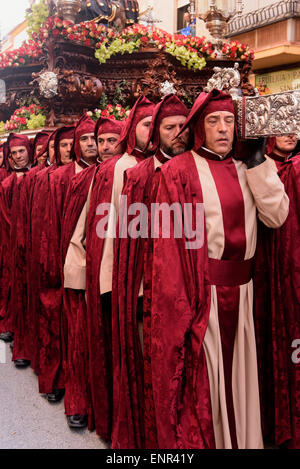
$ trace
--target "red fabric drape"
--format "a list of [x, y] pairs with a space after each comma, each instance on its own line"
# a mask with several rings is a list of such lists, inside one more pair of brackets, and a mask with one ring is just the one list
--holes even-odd
[[99, 283], [100, 269], [104, 244], [104, 239], [100, 239], [97, 235], [96, 228], [100, 218], [96, 213], [99, 203], [106, 203], [110, 204], [111, 200], [114, 173], [115, 165], [121, 156], [116, 156], [98, 166], [93, 185], [88, 218], [86, 247], [87, 261], [87, 320], [89, 364], [89, 376], [94, 423], [97, 434], [108, 441], [111, 437], [112, 415], [112, 362], [111, 339], [111, 307], [109, 295], [104, 295], [100, 296]]
[[[63, 289], [63, 313], [67, 329], [64, 334], [66, 339], [64, 354], [65, 388], [65, 411], [67, 415], [74, 415], [78, 414], [82, 415], [91, 414], [89, 394], [88, 377], [88, 352], [85, 291], [81, 290]], [[97, 166], [93, 165], [72, 178], [67, 194], [63, 212], [61, 241], [62, 259], [61, 265], [63, 269], [69, 245], [80, 215], [87, 200], [89, 188]], [[63, 280], [63, 270], [62, 272], [62, 282]]]
[[[211, 411], [210, 392], [205, 355], [202, 345], [208, 322], [210, 306], [210, 287], [208, 279], [208, 255], [206, 238], [203, 247], [195, 250], [186, 249], [185, 238], [175, 239], [171, 228], [171, 239], [154, 238], [152, 304], [151, 321], [151, 355], [153, 394], [155, 407], [158, 442], [158, 448], [168, 449], [215, 448]], [[192, 154], [188, 152], [162, 166], [157, 202], [170, 204], [179, 202], [183, 208], [185, 203], [191, 203], [195, 211], [195, 203], [202, 203], [202, 192], [197, 171]]]
[[284, 184], [286, 192], [290, 200], [290, 208], [288, 218], [282, 227], [276, 230], [261, 229], [256, 259], [255, 280], [255, 318], [260, 378], [260, 386], [264, 435], [279, 445], [283, 444], [291, 448], [300, 448], [300, 364], [292, 362], [292, 341], [300, 337], [300, 221], [299, 213], [300, 201], [300, 154], [281, 165], [279, 176]]

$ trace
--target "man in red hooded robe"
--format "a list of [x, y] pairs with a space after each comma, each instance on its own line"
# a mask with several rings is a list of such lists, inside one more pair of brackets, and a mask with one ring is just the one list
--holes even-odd
[[[30, 171], [25, 173], [22, 179], [22, 184], [19, 184], [18, 207], [18, 217], [17, 244], [18, 248], [12, 262], [12, 272], [22, 272], [18, 279], [17, 283], [11, 291], [11, 302], [13, 306], [13, 311], [15, 327], [14, 332], [14, 345], [12, 358], [17, 366], [28, 364], [31, 360], [32, 352], [32, 337], [33, 333], [32, 329], [33, 325], [32, 319], [28, 305], [28, 277], [27, 273], [28, 249], [29, 218], [31, 197], [35, 176], [39, 171], [45, 167], [45, 161], [43, 164], [33, 167]], [[33, 164], [37, 163], [36, 154], [36, 149], [42, 147], [49, 138], [49, 133], [45, 132], [39, 132], [35, 138], [32, 146], [33, 160]]]
[[[67, 416], [69, 426], [75, 428], [81, 428], [87, 425], [88, 404], [87, 359], [86, 333], [85, 320], [86, 322], [85, 292], [80, 290], [63, 289], [63, 306], [65, 347], [64, 354], [65, 388], [65, 412]], [[71, 154], [72, 159], [84, 169], [72, 178], [66, 195], [62, 220], [61, 234], [63, 255], [61, 265], [61, 273], [63, 282], [63, 268], [65, 257], [65, 241], [75, 229], [78, 218], [87, 198], [85, 187], [89, 187], [95, 169], [98, 154], [94, 132], [96, 123], [89, 117], [84, 114], [75, 127], [74, 143]]]
[[[77, 284], [86, 265], [86, 223], [89, 207], [92, 182], [99, 164], [117, 154], [120, 150], [120, 146], [116, 145], [122, 129], [123, 122], [100, 117], [95, 125], [91, 119], [89, 125], [94, 127], [94, 142], [98, 141], [99, 158], [95, 164], [91, 164], [86, 170], [73, 177], [67, 193], [64, 209], [62, 225], [62, 266], [64, 266], [64, 306], [68, 319], [67, 347], [66, 362], [65, 405], [68, 423], [71, 428], [83, 428], [87, 423], [87, 416], [89, 416], [89, 429], [94, 429], [91, 403], [89, 398], [88, 377], [88, 348], [87, 337], [85, 285]], [[81, 133], [88, 130], [83, 121], [79, 129]], [[82, 148], [77, 150], [82, 156]], [[83, 133], [81, 138], [86, 138]]]
[[112, 443], [113, 448], [155, 448], [156, 442], [152, 430], [153, 415], [149, 416], [151, 400], [151, 393], [148, 386], [149, 360], [148, 345], [149, 331], [145, 329], [149, 322], [149, 317], [151, 298], [151, 248], [150, 229], [148, 236], [131, 237], [127, 230], [134, 219], [134, 215], [128, 216], [127, 209], [137, 203], [146, 204], [148, 211], [155, 200], [157, 184], [155, 170], [174, 156], [186, 151], [189, 139], [189, 131], [175, 139], [186, 120], [188, 113], [186, 106], [174, 95], [169, 95], [156, 105], [150, 127], [145, 135], [144, 148], [148, 148], [150, 143], [153, 155], [126, 172], [126, 180], [122, 194], [125, 201], [124, 212], [120, 210], [120, 223], [127, 236], [119, 236], [120, 225], [117, 230], [116, 251], [114, 261], [113, 302], [113, 317], [112, 325], [113, 335], [114, 415]]
[[[54, 150], [55, 164], [51, 164], [37, 174], [34, 190], [31, 216], [32, 250], [32, 266], [35, 272], [35, 284], [31, 291], [32, 296], [30, 300], [33, 310], [35, 332], [38, 338], [34, 359], [34, 368], [38, 374], [39, 392], [47, 395], [48, 402], [55, 402], [63, 397], [64, 391], [64, 379], [62, 365], [61, 320], [62, 295], [59, 262], [60, 242], [59, 215], [52, 201], [53, 188], [51, 183], [57, 170], [71, 176], [74, 174], [74, 166], [66, 171], [66, 167], [71, 166], [72, 162], [70, 157], [74, 136], [74, 126], [58, 128], [54, 134]], [[58, 183], [58, 191], [60, 195], [64, 192], [68, 177], [65, 181], [62, 176]], [[44, 152], [43, 148], [40, 153]]]
[[264, 157], [264, 149], [261, 144], [249, 143], [249, 155], [246, 161], [239, 161], [233, 151], [235, 128], [234, 108], [231, 97], [222, 92], [214, 90], [208, 94], [202, 92], [197, 99], [182, 130], [190, 126], [194, 133], [194, 150], [174, 158], [162, 166], [157, 198], [157, 210], [172, 209], [175, 215], [170, 218], [170, 231], [162, 224], [154, 237], [151, 321], [151, 360], [153, 395], [159, 448], [262, 448], [256, 350], [252, 307], [253, 299], [251, 272], [256, 245], [257, 212], [260, 219], [268, 226], [277, 227], [283, 224], [288, 214], [288, 200], [281, 182]]
[[[123, 134], [128, 136], [124, 142], [126, 150], [123, 155], [118, 155], [100, 165], [94, 179], [87, 223], [87, 234], [86, 251], [87, 255], [86, 270], [83, 280], [86, 284], [87, 294], [87, 313], [90, 373], [89, 377], [96, 432], [104, 439], [109, 440], [111, 436], [112, 414], [112, 367], [111, 344], [111, 300], [114, 245], [114, 232], [120, 197], [122, 191], [125, 171], [129, 168], [134, 166], [146, 156], [142, 148], [138, 148], [135, 138], [137, 125], [143, 120], [152, 116], [154, 105], [144, 97], [140, 97], [135, 104], [131, 111], [119, 140], [123, 142]], [[107, 222], [110, 232], [106, 238], [105, 233], [97, 231], [103, 221], [104, 228]]]
[[38, 153], [36, 153], [36, 160], [46, 153], [47, 158], [43, 165], [38, 165], [31, 171], [28, 185], [28, 221], [26, 259], [27, 267], [27, 304], [28, 302], [27, 310], [30, 317], [31, 328], [27, 331], [31, 345], [31, 366], [36, 373], [38, 372], [39, 339], [38, 328], [39, 296], [39, 284], [40, 280], [37, 272], [40, 272], [39, 256], [40, 250], [41, 234], [43, 227], [43, 219], [46, 202], [47, 190], [48, 172], [55, 166], [55, 157], [54, 144], [55, 136], [57, 131], [52, 131], [45, 140], [43, 138], [43, 145]]
[[296, 154], [294, 152], [298, 153], [296, 149], [298, 145], [298, 137], [294, 134], [289, 134], [291, 135], [286, 135], [274, 137], [269, 138], [267, 145], [266, 152], [269, 159], [273, 160], [275, 167], [279, 170], [282, 164]]
[[48, 140], [49, 136], [52, 132], [48, 131], [42, 131], [37, 133], [33, 141], [33, 165], [36, 166], [36, 165], [43, 166], [43, 168], [46, 163], [47, 159], [47, 151], [40, 155], [41, 148], [45, 148], [45, 145]]
[[8, 161], [8, 154], [7, 154], [9, 150], [7, 144], [7, 142], [4, 142], [4, 143], [0, 145], [0, 182], [10, 175], [10, 167]]
[[[22, 294], [24, 275], [22, 265], [16, 267], [16, 259], [18, 259], [23, 245], [22, 241], [26, 233], [26, 229], [21, 208], [20, 195], [21, 189], [24, 183], [24, 175], [28, 173], [32, 163], [32, 147], [30, 141], [26, 136], [15, 134], [10, 134], [8, 138], [7, 145], [14, 163], [14, 168], [11, 175], [2, 181], [0, 195], [0, 209], [2, 213], [1, 239], [3, 259], [2, 272], [1, 309], [0, 331], [2, 340], [12, 340], [12, 334], [17, 326], [15, 311], [17, 305], [15, 303]], [[21, 357], [16, 364], [20, 366], [27, 366], [28, 362]]]
[[300, 378], [300, 365], [297, 356], [297, 345], [299, 351], [300, 325], [300, 287], [299, 264], [300, 219], [299, 215], [300, 197], [299, 183], [300, 175], [300, 154], [293, 156], [298, 142], [296, 135], [289, 135], [270, 138], [268, 142], [267, 153], [284, 186], [290, 201], [289, 212], [287, 219], [283, 226], [277, 229], [269, 229], [263, 226], [259, 226], [258, 246], [256, 257], [254, 283], [255, 291], [255, 322], [257, 339], [263, 434], [267, 442], [273, 444], [291, 449], [300, 449], [300, 398], [299, 394]]

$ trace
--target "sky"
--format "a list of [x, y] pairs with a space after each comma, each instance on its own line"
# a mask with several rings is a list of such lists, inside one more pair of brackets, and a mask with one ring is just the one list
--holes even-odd
[[25, 19], [25, 11], [29, 6], [29, 0], [1, 0], [1, 3], [5, 1], [6, 6], [1, 9], [0, 23], [1, 31], [1, 38], [5, 37], [6, 34]]

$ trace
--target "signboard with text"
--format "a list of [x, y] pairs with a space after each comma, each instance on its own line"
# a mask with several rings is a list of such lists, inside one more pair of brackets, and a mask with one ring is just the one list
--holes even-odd
[[287, 91], [300, 89], [300, 68], [297, 68], [272, 72], [264, 74], [260, 74], [256, 75], [255, 80], [255, 85], [259, 92], [262, 94], [278, 93]]

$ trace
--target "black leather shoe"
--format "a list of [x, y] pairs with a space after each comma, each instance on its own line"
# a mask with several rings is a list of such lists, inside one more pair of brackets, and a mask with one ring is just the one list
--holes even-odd
[[30, 361], [25, 359], [18, 359], [14, 361], [15, 366], [19, 368], [24, 368], [29, 366], [30, 365]]
[[54, 393], [48, 393], [47, 396], [48, 401], [52, 403], [58, 402], [63, 398], [64, 394], [64, 389], [59, 389], [61, 390], [56, 390], [52, 392]]
[[88, 423], [88, 419], [87, 415], [81, 415], [77, 414], [75, 415], [67, 416], [67, 418], [68, 424], [70, 428], [84, 428], [86, 427]]
[[13, 334], [10, 332], [4, 332], [6, 333], [1, 333], [0, 336], [0, 340], [3, 340], [5, 342], [11, 342], [13, 339]]

